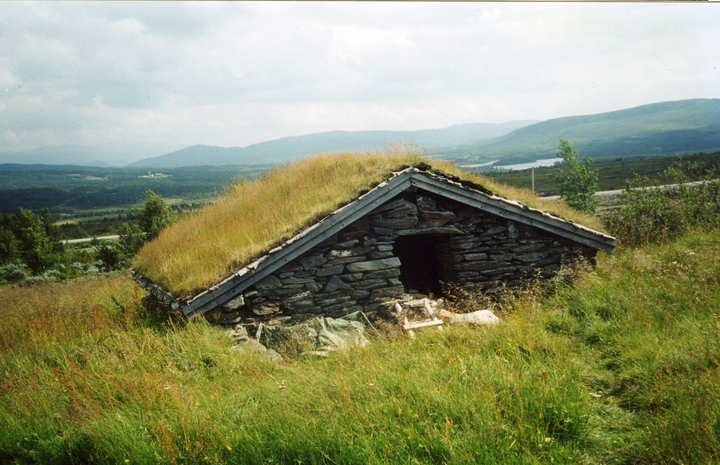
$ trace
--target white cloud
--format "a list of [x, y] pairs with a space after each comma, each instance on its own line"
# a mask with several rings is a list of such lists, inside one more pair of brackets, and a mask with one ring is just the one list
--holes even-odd
[[131, 157], [154, 155], [197, 143], [241, 146], [273, 138], [328, 130], [416, 129], [470, 122], [501, 122], [512, 119], [541, 119], [606, 111], [659, 101], [698, 97], [720, 97], [719, 7], [693, 4], [474, 3], [79, 3], [0, 3], [0, 151], [64, 144], [113, 145], [132, 149]]

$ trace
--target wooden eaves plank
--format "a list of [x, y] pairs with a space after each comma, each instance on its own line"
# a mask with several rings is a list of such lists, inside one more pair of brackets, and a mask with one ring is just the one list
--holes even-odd
[[409, 169], [382, 183], [355, 201], [341, 208], [286, 242], [283, 246], [272, 251], [267, 255], [240, 270], [219, 284], [181, 305], [182, 311], [190, 317], [198, 316], [231, 300], [246, 289], [309, 250], [313, 247], [351, 224], [411, 186]]
[[566, 238], [612, 254], [618, 241], [612, 237], [583, 227], [579, 227], [567, 221], [544, 214], [540, 211], [530, 210], [500, 199], [493, 199], [488, 195], [448, 181], [442, 181], [420, 172], [412, 173], [412, 185], [465, 204], [522, 223], [539, 228]]

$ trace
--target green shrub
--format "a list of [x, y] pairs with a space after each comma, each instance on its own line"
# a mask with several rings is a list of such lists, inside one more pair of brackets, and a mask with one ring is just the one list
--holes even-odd
[[142, 230], [146, 233], [147, 240], [152, 240], [165, 228], [177, 221], [177, 216], [170, 207], [166, 205], [162, 197], [150, 190], [146, 192], [146, 199], [143, 207], [138, 213], [138, 224]]
[[622, 206], [620, 210], [604, 218], [605, 226], [625, 245], [636, 246], [654, 243], [666, 243], [692, 230], [712, 231], [717, 230], [720, 225], [720, 180], [705, 181], [697, 185], [691, 185], [682, 171], [674, 167], [665, 171], [665, 178], [671, 181], [678, 180], [678, 184], [665, 187], [653, 187], [658, 182], [651, 182], [648, 178], [638, 177], [628, 183], [622, 195]]
[[25, 274], [22, 268], [16, 264], [11, 263], [0, 267], [0, 282], [15, 282], [23, 280], [25, 278]]
[[584, 156], [581, 163], [576, 145], [571, 145], [567, 140], [560, 138], [558, 147], [560, 152], [556, 155], [564, 160], [564, 168], [557, 168], [554, 176], [554, 180], [558, 183], [560, 196], [569, 206], [586, 213], [594, 213], [599, 203], [595, 195], [598, 189], [598, 170], [592, 169], [593, 159]]

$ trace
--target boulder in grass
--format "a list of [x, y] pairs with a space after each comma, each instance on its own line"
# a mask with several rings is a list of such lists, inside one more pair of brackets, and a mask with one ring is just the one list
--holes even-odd
[[471, 313], [459, 314], [445, 311], [441, 311], [440, 316], [450, 320], [450, 324], [457, 325], [482, 326], [493, 326], [499, 324], [500, 320], [491, 310], [480, 310]]

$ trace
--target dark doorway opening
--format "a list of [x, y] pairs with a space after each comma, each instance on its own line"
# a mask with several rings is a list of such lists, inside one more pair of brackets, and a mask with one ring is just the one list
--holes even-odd
[[406, 291], [414, 290], [425, 295], [433, 295], [437, 296], [443, 294], [440, 282], [442, 277], [440, 262], [437, 251], [437, 237], [430, 235], [399, 236], [395, 241], [394, 252], [401, 262], [400, 270], [401, 274], [399, 278], [405, 287]]

